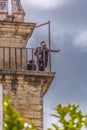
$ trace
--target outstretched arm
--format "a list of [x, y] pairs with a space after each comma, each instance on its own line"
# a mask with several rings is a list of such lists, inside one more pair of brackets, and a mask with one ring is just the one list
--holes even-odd
[[57, 50], [49, 49], [50, 52], [61, 52], [61, 50], [59, 49]]

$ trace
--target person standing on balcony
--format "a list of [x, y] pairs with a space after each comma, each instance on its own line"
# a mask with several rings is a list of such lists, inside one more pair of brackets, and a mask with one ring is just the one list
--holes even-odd
[[41, 43], [41, 46], [36, 48], [36, 50], [34, 54], [36, 54], [34, 55], [38, 57], [37, 58], [38, 70], [43, 71], [44, 71], [47, 66], [48, 62], [49, 51], [50, 52], [60, 52], [60, 49], [56, 50], [49, 49], [48, 50], [47, 45], [45, 41], [41, 41], [40, 45]]
[[[44, 71], [44, 66], [43, 53], [44, 48], [47, 48], [45, 47], [46, 45], [45, 41], [41, 41], [40, 45], [42, 46], [38, 47], [37, 47], [34, 54], [35, 54], [36, 57], [37, 55], [37, 59], [38, 69], [40, 71]], [[48, 59], [48, 56], [47, 57]]]

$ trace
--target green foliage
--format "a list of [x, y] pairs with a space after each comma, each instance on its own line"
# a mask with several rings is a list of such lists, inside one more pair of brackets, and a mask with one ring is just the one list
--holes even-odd
[[54, 116], [57, 120], [58, 124], [52, 124], [53, 128], [53, 129], [52, 128], [48, 128], [48, 130], [52, 130], [54, 129], [57, 130], [82, 130], [80, 129], [84, 126], [87, 127], [87, 115], [83, 115], [81, 110], [78, 109], [79, 105], [73, 104], [68, 104], [67, 106], [63, 106], [60, 104], [56, 106], [56, 114], [52, 114], [52, 116]]
[[12, 100], [7, 97], [6, 96], [3, 104], [4, 112], [4, 130], [36, 130], [35, 126], [33, 122], [34, 121], [30, 121], [29, 125], [26, 121], [26, 119], [20, 117], [20, 115], [18, 111], [14, 108], [12, 104]]

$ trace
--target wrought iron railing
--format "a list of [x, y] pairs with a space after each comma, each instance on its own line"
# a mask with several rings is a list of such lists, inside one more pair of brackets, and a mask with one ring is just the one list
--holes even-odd
[[[21, 70], [41, 71], [39, 68], [38, 64], [38, 60], [34, 53], [35, 53], [35, 48], [27, 48], [11, 47], [0, 47], [0, 69], [6, 69]], [[48, 71], [49, 73], [50, 69], [51, 64], [49, 60], [48, 61], [47, 68], [45, 65], [45, 57], [43, 52], [43, 65], [44, 69], [43, 67], [42, 71]]]

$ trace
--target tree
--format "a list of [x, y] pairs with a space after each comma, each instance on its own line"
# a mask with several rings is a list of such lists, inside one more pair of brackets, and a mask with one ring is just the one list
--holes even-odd
[[7, 97], [6, 96], [3, 104], [4, 112], [4, 130], [36, 130], [35, 126], [33, 122], [34, 121], [30, 121], [29, 125], [26, 121], [27, 120], [21, 117], [20, 116], [19, 112], [14, 108], [12, 104], [12, 100]]
[[56, 114], [52, 114], [52, 117], [53, 115], [56, 119], [57, 118], [58, 123], [56, 124], [54, 123], [52, 124], [53, 128], [48, 128], [48, 130], [55, 130], [53, 129], [58, 130], [82, 130], [80, 129], [84, 126], [85, 127], [87, 127], [87, 115], [83, 115], [81, 110], [79, 110], [79, 105], [73, 104], [69, 104], [66, 106], [64, 106], [60, 104], [56, 106]]

